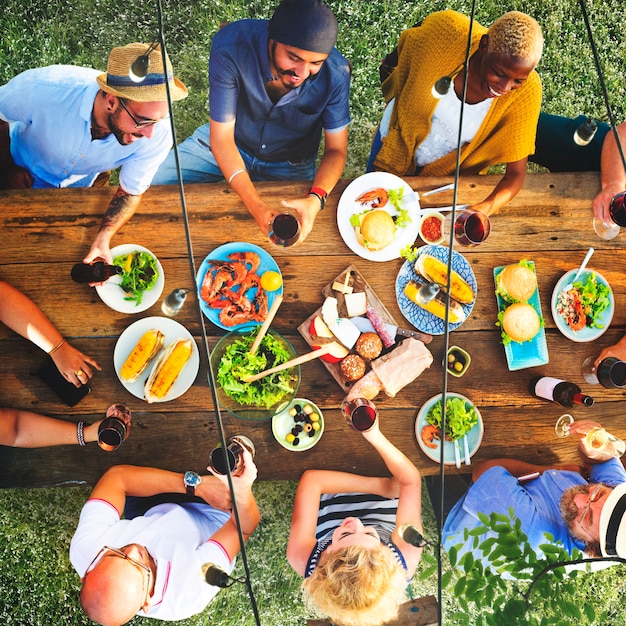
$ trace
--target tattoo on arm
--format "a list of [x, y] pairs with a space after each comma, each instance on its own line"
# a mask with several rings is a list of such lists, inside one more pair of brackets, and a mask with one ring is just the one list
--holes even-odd
[[132, 195], [127, 193], [120, 187], [112, 199], [104, 216], [99, 231], [111, 229], [117, 231], [133, 215], [137, 208], [142, 196]]

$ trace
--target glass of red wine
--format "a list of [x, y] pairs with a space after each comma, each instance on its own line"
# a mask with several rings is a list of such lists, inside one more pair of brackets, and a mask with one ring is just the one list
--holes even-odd
[[582, 371], [583, 377], [588, 384], [601, 384], [607, 388], [622, 388], [626, 386], [626, 363], [615, 357], [608, 357], [600, 361], [598, 368], [595, 368], [595, 358], [593, 356], [586, 358], [582, 365]]
[[485, 241], [489, 235], [491, 226], [489, 218], [486, 214], [468, 208], [459, 213], [456, 218], [454, 225], [454, 232], [456, 241], [463, 246], [475, 246]]
[[120, 404], [114, 404], [109, 407], [106, 412], [105, 418], [101, 423], [98, 430], [98, 443], [101, 449], [108, 451], [113, 451], [118, 449], [123, 442], [128, 437], [131, 421], [131, 411], [126, 405]]
[[610, 222], [605, 222], [593, 217], [593, 226], [594, 230], [599, 237], [606, 240], [615, 238], [619, 233], [621, 226], [626, 226], [626, 191], [618, 194], [612, 198], [609, 209], [611, 220]]
[[271, 242], [278, 246], [287, 247], [294, 245], [298, 241], [300, 234], [300, 224], [297, 218], [290, 213], [281, 213], [274, 217], [269, 226], [269, 238]]
[[366, 432], [372, 429], [377, 421], [378, 413], [376, 407], [370, 400], [363, 398], [357, 398], [349, 401], [344, 401], [342, 408], [346, 422], [355, 430], [359, 432]]

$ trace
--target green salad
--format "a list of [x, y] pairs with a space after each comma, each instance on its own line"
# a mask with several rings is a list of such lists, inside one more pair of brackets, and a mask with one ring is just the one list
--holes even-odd
[[158, 272], [156, 258], [152, 255], [146, 252], [140, 251], [135, 251], [128, 254], [118, 256], [113, 259], [113, 264], [122, 267], [121, 281], [120, 286], [127, 294], [124, 299], [128, 301], [134, 301], [137, 305], [141, 304], [144, 292], [154, 286], [158, 278]]
[[284, 363], [290, 359], [291, 355], [281, 339], [268, 333], [264, 336], [255, 355], [250, 355], [249, 350], [258, 332], [258, 329], [236, 340], [226, 348], [217, 369], [217, 382], [227, 396], [242, 405], [253, 405], [268, 409], [286, 398], [288, 394], [295, 392], [294, 383], [293, 368], [285, 370], [272, 374], [252, 383], [242, 382], [245, 377], [252, 376], [264, 370]]
[[[389, 201], [396, 210], [398, 214], [390, 216], [393, 218], [395, 226], [399, 228], [403, 228], [413, 221], [409, 214], [409, 211], [401, 206], [404, 193], [404, 187], [399, 187], [401, 188], [387, 190]], [[358, 213], [351, 214], [349, 221], [351, 226], [355, 228], [360, 226], [363, 218], [366, 214], [372, 212], [374, 208], [368, 207], [368, 208]]]
[[[474, 406], [466, 407], [466, 402], [460, 398], [454, 397], [446, 397], [446, 439], [451, 440], [456, 440], [467, 434], [478, 422], [478, 415]], [[442, 402], [440, 398], [431, 408], [426, 417], [426, 422], [431, 425], [441, 428], [442, 414]]]
[[589, 272], [583, 279], [573, 283], [573, 289], [578, 290], [583, 311], [587, 319], [587, 325], [591, 328], [604, 328], [604, 324], [600, 323], [600, 317], [605, 310], [610, 306], [611, 302], [610, 291], [609, 287], [599, 282], [595, 272]]

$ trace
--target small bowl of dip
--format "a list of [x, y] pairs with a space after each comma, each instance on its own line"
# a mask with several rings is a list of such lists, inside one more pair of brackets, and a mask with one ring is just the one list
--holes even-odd
[[445, 239], [444, 222], [445, 218], [440, 212], [434, 210], [430, 211], [426, 211], [422, 214], [419, 226], [419, 236], [426, 244], [437, 245], [442, 243]]

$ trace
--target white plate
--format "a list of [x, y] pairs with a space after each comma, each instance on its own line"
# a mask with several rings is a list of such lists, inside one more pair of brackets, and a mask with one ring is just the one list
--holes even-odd
[[[294, 398], [272, 418], [272, 431], [274, 436], [278, 443], [288, 450], [295, 451], [303, 451], [312, 448], [319, 440], [323, 434], [324, 426], [323, 415], [320, 409], [311, 401], [301, 398]], [[313, 437], [309, 437], [305, 432], [304, 436], [299, 436], [299, 444], [295, 446], [293, 444], [286, 441], [285, 437], [293, 428], [296, 424], [293, 417], [289, 414], [290, 409], [295, 405], [299, 405], [303, 408], [308, 404], [319, 414], [321, 427]], [[297, 423], [302, 425], [302, 422]]]
[[[404, 293], [404, 289], [410, 280], [421, 280], [414, 268], [415, 262], [405, 261], [398, 273], [395, 286], [398, 305], [403, 315], [414, 327], [423, 332], [433, 335], [440, 335], [444, 333], [445, 325], [444, 320], [427, 311], [409, 299]], [[468, 284], [474, 292], [474, 301], [469, 304], [461, 304], [467, 319], [472, 312], [477, 295], [477, 282], [473, 271], [467, 260], [459, 253], [452, 250], [452, 269], [458, 273]], [[419, 255], [428, 254], [447, 264], [449, 248], [442, 246], [434, 246], [428, 245], [419, 248]], [[459, 327], [463, 322], [449, 323], [449, 329], [453, 330]]]
[[572, 281], [578, 270], [574, 269], [563, 275], [554, 288], [551, 301], [551, 311], [556, 325], [560, 332], [566, 337], [575, 342], [588, 342], [593, 341], [601, 336], [608, 328], [612, 320], [614, 312], [614, 297], [610, 286], [604, 277], [595, 270], [583, 270], [579, 278], [576, 282], [582, 281], [589, 274], [595, 273], [598, 284], [606, 285], [609, 289], [610, 305], [601, 315], [599, 320], [604, 326], [604, 328], [590, 328], [588, 325], [579, 331], [572, 330], [562, 316], [557, 313], [556, 306], [558, 296], [565, 286]]
[[142, 375], [139, 379], [131, 383], [123, 380], [120, 375], [121, 368], [131, 352], [144, 333], [153, 328], [161, 331], [164, 335], [164, 348], [177, 338], [192, 339], [192, 354], [179, 376], [170, 390], [160, 402], [169, 401], [179, 397], [188, 390], [195, 381], [199, 368], [199, 353], [196, 343], [191, 334], [186, 328], [176, 321], [166, 317], [153, 316], [138, 320], [126, 328], [117, 340], [114, 352], [114, 368], [121, 383], [128, 391], [138, 398], [144, 399], [144, 386], [154, 365], [154, 361]]
[[[209, 306], [200, 295], [202, 285], [205, 275], [211, 266], [209, 260], [219, 260], [228, 261], [228, 255], [233, 253], [252, 252], [258, 254], [260, 258], [260, 264], [256, 273], [260, 276], [267, 271], [273, 271], [281, 274], [280, 269], [274, 259], [268, 252], [256, 245], [244, 242], [232, 242], [215, 248], [202, 262], [197, 273], [197, 294], [201, 309], [208, 320], [217, 326], [225, 330], [242, 330], [251, 329], [263, 323], [254, 321], [228, 326], [220, 321], [219, 317], [221, 310]], [[271, 292], [267, 292], [268, 304], [268, 310], [270, 309], [276, 296], [283, 294], [283, 285], [279, 289]], [[251, 300], [257, 292], [257, 287], [251, 287], [246, 295]]]
[[139, 313], [145, 311], [157, 302], [163, 290], [165, 282], [163, 269], [159, 261], [153, 253], [145, 247], [134, 244], [122, 244], [111, 249], [111, 254], [113, 258], [133, 252], [138, 251], [148, 253], [156, 259], [157, 270], [159, 275], [156, 282], [153, 287], [144, 292], [141, 304], [137, 305], [134, 301], [125, 300], [126, 294], [120, 286], [122, 278], [119, 274], [112, 277], [104, 283], [95, 287], [96, 291], [103, 302], [115, 311], [128, 314], [133, 313]]
[[[432, 441], [436, 448], [430, 448], [424, 444], [421, 436], [422, 428], [428, 424], [426, 418], [430, 410], [441, 398], [442, 394], [438, 394], [424, 403], [417, 416], [415, 424], [415, 433], [418, 444], [424, 453], [432, 460], [436, 462], [440, 462], [440, 442], [436, 440]], [[459, 398], [475, 408], [478, 418], [478, 422], [467, 434], [470, 457], [473, 456], [480, 446], [484, 431], [484, 427], [482, 417], [477, 407], [469, 399], [462, 395], [457, 393], [447, 393], [446, 398]], [[449, 441], [444, 441], [444, 464], [449, 465], [455, 465], [454, 443]], [[464, 453], [463, 440], [459, 439], [457, 443], [459, 447], [459, 453], [461, 461], [464, 465], [465, 454]]]
[[[392, 174], [384, 172], [370, 172], [352, 181], [345, 189], [338, 203], [337, 220], [339, 231], [346, 245], [356, 254], [368, 260], [382, 262], [400, 258], [400, 250], [407, 244], [413, 245], [418, 235], [420, 216], [419, 197], [404, 180]], [[349, 222], [353, 214], [361, 212], [366, 208], [355, 200], [363, 193], [379, 187], [393, 190], [404, 186], [404, 193], [402, 205], [404, 209], [408, 210], [411, 221], [404, 228], [398, 228], [395, 241], [380, 251], [370, 251], [358, 243], [354, 228]], [[392, 217], [399, 214], [389, 201], [382, 209], [387, 210]]]

